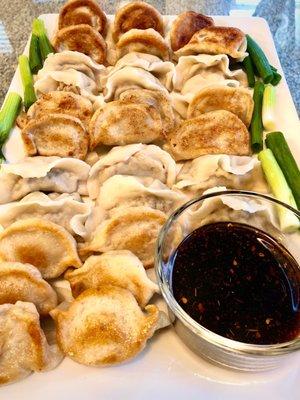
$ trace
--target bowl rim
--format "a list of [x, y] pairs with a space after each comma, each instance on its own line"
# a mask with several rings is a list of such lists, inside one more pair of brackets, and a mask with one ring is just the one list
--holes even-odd
[[162, 271], [163, 260], [162, 253], [165, 237], [170, 227], [185, 210], [196, 203], [215, 197], [235, 195], [240, 196], [248, 196], [254, 198], [260, 198], [268, 201], [274, 204], [280, 205], [291, 211], [300, 219], [300, 212], [289, 205], [271, 196], [252, 191], [238, 190], [222, 190], [205, 194], [192, 199], [175, 210], [169, 217], [161, 229], [156, 242], [155, 257], [155, 271], [159, 287], [163, 297], [173, 314], [192, 332], [206, 341], [220, 348], [225, 351], [234, 352], [244, 356], [278, 356], [294, 352], [300, 349], [300, 336], [290, 341], [276, 344], [260, 345], [241, 342], [226, 338], [204, 327], [187, 314], [175, 299], [166, 280]]

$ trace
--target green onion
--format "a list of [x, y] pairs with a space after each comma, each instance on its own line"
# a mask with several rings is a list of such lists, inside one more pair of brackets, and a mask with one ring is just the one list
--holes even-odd
[[273, 77], [273, 72], [267, 58], [264, 53], [260, 46], [247, 34], [246, 36], [247, 38], [247, 51], [249, 54], [254, 65], [256, 66], [259, 76], [263, 79], [264, 83], [269, 83], [272, 81]]
[[43, 61], [47, 58], [48, 54], [53, 53], [54, 51], [52, 46], [47, 36], [46, 30], [43, 21], [42, 21], [37, 18], [33, 20], [32, 27], [32, 33], [38, 36], [39, 42], [40, 53]]
[[266, 140], [266, 146], [271, 149], [279, 165], [282, 170], [287, 181], [293, 193], [298, 209], [300, 209], [300, 172], [296, 162], [285, 139], [283, 134], [280, 132], [272, 132], [267, 135]]
[[274, 72], [273, 74], [273, 78], [271, 82], [272, 85], [274, 86], [278, 85], [282, 78], [282, 77], [278, 72]]
[[[261, 162], [262, 168], [272, 192], [275, 198], [291, 206], [292, 207], [296, 208], [296, 203], [290, 188], [287, 183], [283, 174], [274, 156], [272, 151], [269, 149], [265, 149], [259, 153], [258, 157]], [[297, 230], [300, 226], [299, 220], [295, 214], [291, 211], [286, 209], [282, 206], [278, 205], [277, 207], [280, 226], [281, 230], [285, 232], [293, 232]]]
[[250, 87], [254, 87], [255, 81], [255, 77], [254, 73], [253, 66], [250, 56], [247, 56], [243, 61], [243, 65], [247, 75], [248, 82], [248, 86]]
[[19, 65], [22, 83], [23, 84], [24, 96], [24, 105], [26, 112], [30, 106], [37, 100], [36, 97], [33, 85], [33, 80], [29, 65], [28, 59], [25, 55], [21, 55], [20, 57], [19, 55]]
[[7, 96], [2, 108], [0, 112], [0, 147], [5, 143], [14, 124], [17, 116], [20, 112], [22, 100], [18, 93], [13, 92], [9, 92]]
[[29, 61], [30, 69], [33, 74], [36, 74], [42, 67], [43, 66], [39, 47], [39, 40], [38, 36], [33, 33], [32, 34], [30, 43], [29, 56]]
[[268, 83], [265, 87], [263, 97], [262, 114], [262, 118], [264, 129], [270, 131], [275, 129], [275, 101], [276, 103], [275, 87]]
[[259, 152], [263, 147], [263, 135], [262, 112], [262, 107], [264, 88], [264, 84], [258, 81], [255, 83], [253, 97], [254, 103], [254, 107], [251, 124], [250, 128], [251, 134], [251, 147], [254, 152]]

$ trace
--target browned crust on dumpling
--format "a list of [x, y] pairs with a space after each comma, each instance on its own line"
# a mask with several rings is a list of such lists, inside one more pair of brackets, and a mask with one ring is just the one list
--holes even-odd
[[206, 113], [194, 118], [183, 121], [180, 126], [171, 133], [168, 137], [171, 150], [177, 160], [193, 159], [202, 155], [211, 154], [250, 155], [250, 136], [245, 124], [235, 115], [229, 111], [221, 110]]
[[191, 11], [187, 11], [178, 15], [172, 24], [170, 35], [171, 45], [172, 50], [176, 51], [188, 43], [194, 34], [201, 29], [205, 27], [214, 25], [214, 22], [212, 18], [202, 14]]
[[57, 33], [54, 39], [53, 44], [56, 52], [59, 52], [65, 50], [77, 51], [87, 55], [93, 59], [96, 62], [100, 64], [104, 64], [106, 60], [107, 46], [105, 41], [100, 33], [94, 29], [89, 25], [85, 24], [81, 24], [60, 29]]
[[229, 111], [236, 115], [248, 127], [250, 126], [254, 104], [251, 93], [247, 89], [238, 87], [230, 87], [222, 85], [214, 85], [212, 86], [208, 86], [196, 93], [188, 107], [187, 116], [189, 118], [193, 118], [207, 112], [218, 110], [224, 110]]
[[149, 4], [142, 2], [136, 1], [138, 2], [132, 2], [126, 5], [119, 9], [115, 16], [113, 37], [116, 42], [119, 40], [120, 35], [121, 35], [132, 29], [139, 29], [144, 30], [150, 28], [152, 28], [163, 36], [164, 30], [163, 19], [161, 15], [154, 7]]
[[70, 26], [75, 25], [85, 24], [89, 25], [95, 29], [101, 34], [105, 34], [107, 25], [107, 19], [105, 14], [100, 7], [99, 4], [92, 0], [69, 0], [61, 9], [59, 14], [59, 18], [58, 27], [60, 29]]
[[89, 145], [89, 136], [82, 123], [78, 118], [63, 114], [49, 114], [33, 120], [28, 123], [22, 131], [21, 134], [26, 151], [29, 156], [37, 155], [48, 156], [73, 157], [79, 159], [83, 159], [86, 157]]
[[122, 57], [126, 54], [130, 52], [135, 51], [154, 55], [159, 57], [165, 61], [170, 59], [170, 50], [167, 44], [161, 35], [156, 31], [150, 28], [145, 30], [136, 29], [132, 29], [124, 34], [119, 40], [116, 46], [118, 55], [118, 59]]

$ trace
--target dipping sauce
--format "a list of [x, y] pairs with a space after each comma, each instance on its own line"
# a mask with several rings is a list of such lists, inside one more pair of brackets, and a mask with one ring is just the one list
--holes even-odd
[[294, 339], [300, 334], [300, 271], [297, 263], [290, 253], [273, 238], [262, 231], [245, 224], [226, 222], [219, 222], [206, 225], [197, 229], [184, 239], [178, 247], [174, 256], [172, 279], [172, 287], [174, 296], [179, 304], [193, 319], [206, 328], [224, 337], [242, 342], [254, 344], [272, 344], [286, 342]]

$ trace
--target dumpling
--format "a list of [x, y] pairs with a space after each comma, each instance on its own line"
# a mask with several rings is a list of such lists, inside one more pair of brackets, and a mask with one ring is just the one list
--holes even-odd
[[93, 0], [68, 0], [60, 10], [59, 17], [58, 26], [59, 30], [65, 27], [74, 25], [85, 24], [89, 25], [98, 31], [99, 33], [104, 34], [106, 33], [107, 20], [106, 16], [102, 10], [97, 2]]
[[136, 89], [140, 88], [145, 89], [161, 91], [165, 92], [168, 96], [168, 92], [164, 85], [153, 75], [149, 72], [143, 69], [138, 67], [128, 66], [124, 66], [124, 67], [115, 71], [113, 70], [105, 77], [101, 81], [104, 88], [103, 92], [104, 94], [104, 100], [107, 102], [113, 100], [119, 99], [120, 95], [125, 91], [131, 89]]
[[77, 192], [82, 195], [87, 194], [86, 181], [89, 175], [90, 166], [83, 161], [72, 158], [46, 157], [37, 157], [31, 158], [25, 158], [24, 160], [14, 164], [2, 164], [0, 175], [0, 204], [2, 204], [17, 200], [31, 192], [38, 191], [64, 193], [70, 193]]
[[261, 192], [268, 192], [266, 183], [262, 173], [260, 163], [256, 158], [245, 156], [213, 155], [204, 155], [189, 161], [185, 162], [182, 167], [177, 176], [175, 188], [182, 190], [191, 192], [195, 195], [200, 195], [206, 189], [216, 186], [224, 186], [228, 188], [235, 189], [253, 190]]
[[103, 108], [99, 108], [94, 114], [89, 125], [89, 131], [91, 139], [91, 150], [100, 144], [113, 146], [118, 145], [124, 145], [134, 143], [149, 143], [163, 138], [163, 125], [160, 113], [155, 106], [147, 104], [146, 102], [140, 103], [133, 102], [126, 100], [117, 100], [106, 104]]
[[81, 268], [73, 271], [67, 271], [65, 276], [70, 282], [73, 294], [76, 298], [81, 293], [87, 289], [97, 289], [109, 284], [129, 290], [134, 296], [141, 307], [145, 307], [154, 293], [158, 293], [158, 286], [148, 278], [142, 263], [134, 254], [126, 250], [121, 250], [117, 251], [112, 251], [104, 253], [99, 256], [92, 256], [87, 259]]
[[186, 45], [174, 53], [177, 57], [204, 53], [205, 54], [225, 54], [241, 62], [247, 55], [246, 51], [247, 45], [246, 35], [239, 29], [231, 27], [217, 26], [208, 26], [197, 31]]
[[226, 110], [231, 112], [237, 116], [248, 128], [250, 126], [254, 104], [251, 93], [247, 89], [241, 88], [236, 88], [219, 85], [213, 85], [200, 90], [193, 98], [193, 99], [189, 105], [187, 112], [187, 117], [190, 119], [198, 116], [204, 113], [217, 110]]
[[34, 305], [29, 303], [19, 301], [15, 304], [5, 304], [0, 306], [0, 340], [1, 346], [0, 369], [0, 385], [8, 384], [22, 379], [34, 372], [41, 372], [53, 369], [57, 366], [62, 359], [62, 356], [55, 345], [49, 346], [43, 331], [40, 326], [39, 319], [39, 315]]
[[140, 178], [132, 176], [118, 175], [114, 175], [105, 181], [101, 187], [99, 195], [97, 199], [97, 204], [105, 210], [108, 211], [113, 211], [116, 209], [140, 206], [147, 206], [157, 210], [159, 210], [167, 214], [171, 213], [176, 207], [184, 203], [186, 199], [184, 195], [169, 189], [166, 185], [156, 179], [150, 178]]
[[250, 155], [250, 136], [246, 127], [240, 119], [230, 112], [223, 110], [218, 110], [205, 113], [195, 118], [182, 122], [180, 126], [173, 131], [168, 138], [171, 151], [178, 160], [192, 159], [207, 154], [221, 154]]
[[149, 177], [159, 180], [170, 188], [174, 184], [176, 176], [176, 165], [174, 159], [165, 151], [155, 145], [144, 145], [140, 143], [124, 146], [114, 147], [108, 154], [102, 157], [95, 163], [91, 169], [87, 183], [89, 195], [92, 199], [97, 199], [101, 185], [109, 178], [114, 175], [132, 175], [140, 177]]
[[[172, 87], [172, 79], [175, 67], [173, 63], [169, 61], [163, 61], [158, 57], [154, 55], [150, 54], [134, 52], [130, 52], [120, 59], [117, 62], [113, 68], [109, 72], [109, 76], [127, 66], [139, 68], [149, 72], [153, 75], [170, 91]], [[105, 80], [102, 82], [105, 83]]]
[[0, 233], [0, 261], [6, 261], [28, 263], [33, 265], [39, 269], [43, 277], [47, 279], [55, 278], [61, 275], [67, 268], [72, 266], [76, 268], [81, 266], [81, 262], [78, 256], [76, 243], [73, 237], [62, 227], [50, 221], [39, 218], [30, 218], [28, 219], [15, 222]]
[[151, 28], [158, 32], [159, 34], [164, 35], [164, 30], [163, 19], [160, 13], [151, 5], [141, 1], [134, 1], [127, 4], [120, 8], [116, 13], [114, 21], [114, 26], [113, 37], [116, 42], [118, 41], [120, 36], [130, 30], [135, 28], [138, 29], [143, 30]]
[[49, 156], [72, 157], [82, 159], [86, 157], [89, 145], [89, 135], [85, 128], [79, 119], [65, 114], [49, 114], [30, 121], [22, 131], [21, 135], [28, 155], [32, 156], [34, 155]]
[[37, 101], [32, 105], [28, 111], [28, 116], [32, 119], [36, 119], [52, 113], [59, 114], [64, 114], [72, 116], [78, 118], [85, 126], [91, 118], [93, 111], [93, 107], [91, 101], [84, 97], [71, 92], [63, 91], [54, 91], [43, 95], [39, 97]]
[[138, 257], [146, 268], [153, 266], [154, 260], [154, 252], [156, 240], [159, 232], [161, 228], [167, 219], [167, 215], [158, 210], [154, 210], [149, 207], [143, 206], [138, 207], [122, 208], [114, 213], [112, 217], [101, 223], [94, 233], [91, 242], [80, 245], [79, 249], [80, 255], [84, 256], [92, 252], [104, 252], [112, 250], [129, 250]]
[[73, 235], [76, 234], [83, 237], [86, 237], [86, 231], [84, 227], [84, 222], [90, 214], [92, 210], [92, 204], [82, 202], [81, 199], [74, 199], [73, 196], [63, 196], [53, 199], [41, 192], [34, 192], [24, 197], [20, 202], [12, 202], [4, 205], [0, 205], [0, 225], [5, 228], [12, 224], [14, 221], [37, 217], [49, 220], [63, 227]]
[[14, 304], [18, 301], [23, 301], [33, 303], [36, 307], [38, 312], [42, 315], [46, 315], [57, 306], [57, 297], [56, 293], [48, 283], [43, 279], [39, 270], [30, 264], [24, 264], [17, 262], [0, 262], [0, 304], [10, 303]]
[[135, 52], [151, 54], [160, 58], [165, 61], [170, 60], [170, 50], [166, 42], [162, 36], [158, 32], [151, 28], [143, 30], [139, 29], [133, 29], [123, 34], [119, 40], [116, 45], [117, 55], [118, 59], [131, 52]]
[[192, 11], [186, 11], [179, 14], [173, 22], [171, 27], [170, 36], [171, 46], [173, 51], [177, 51], [188, 43], [194, 34], [201, 29], [205, 27], [215, 25], [212, 18], [196, 12]]
[[66, 27], [59, 30], [56, 34], [53, 41], [54, 49], [58, 52], [66, 50], [77, 51], [87, 55], [93, 59], [96, 63], [100, 64], [104, 64], [106, 60], [107, 45], [101, 34], [89, 25], [85, 24], [79, 24]]
[[100, 287], [98, 290], [92, 289], [87, 290], [74, 300], [66, 311], [58, 309], [52, 311], [51, 314], [56, 323], [58, 345], [63, 353], [78, 363], [95, 366], [117, 364], [132, 358], [142, 351], [148, 339], [153, 335], [159, 321], [159, 311], [155, 305], [148, 305], [143, 312], [131, 292], [116, 286], [109, 285]]

